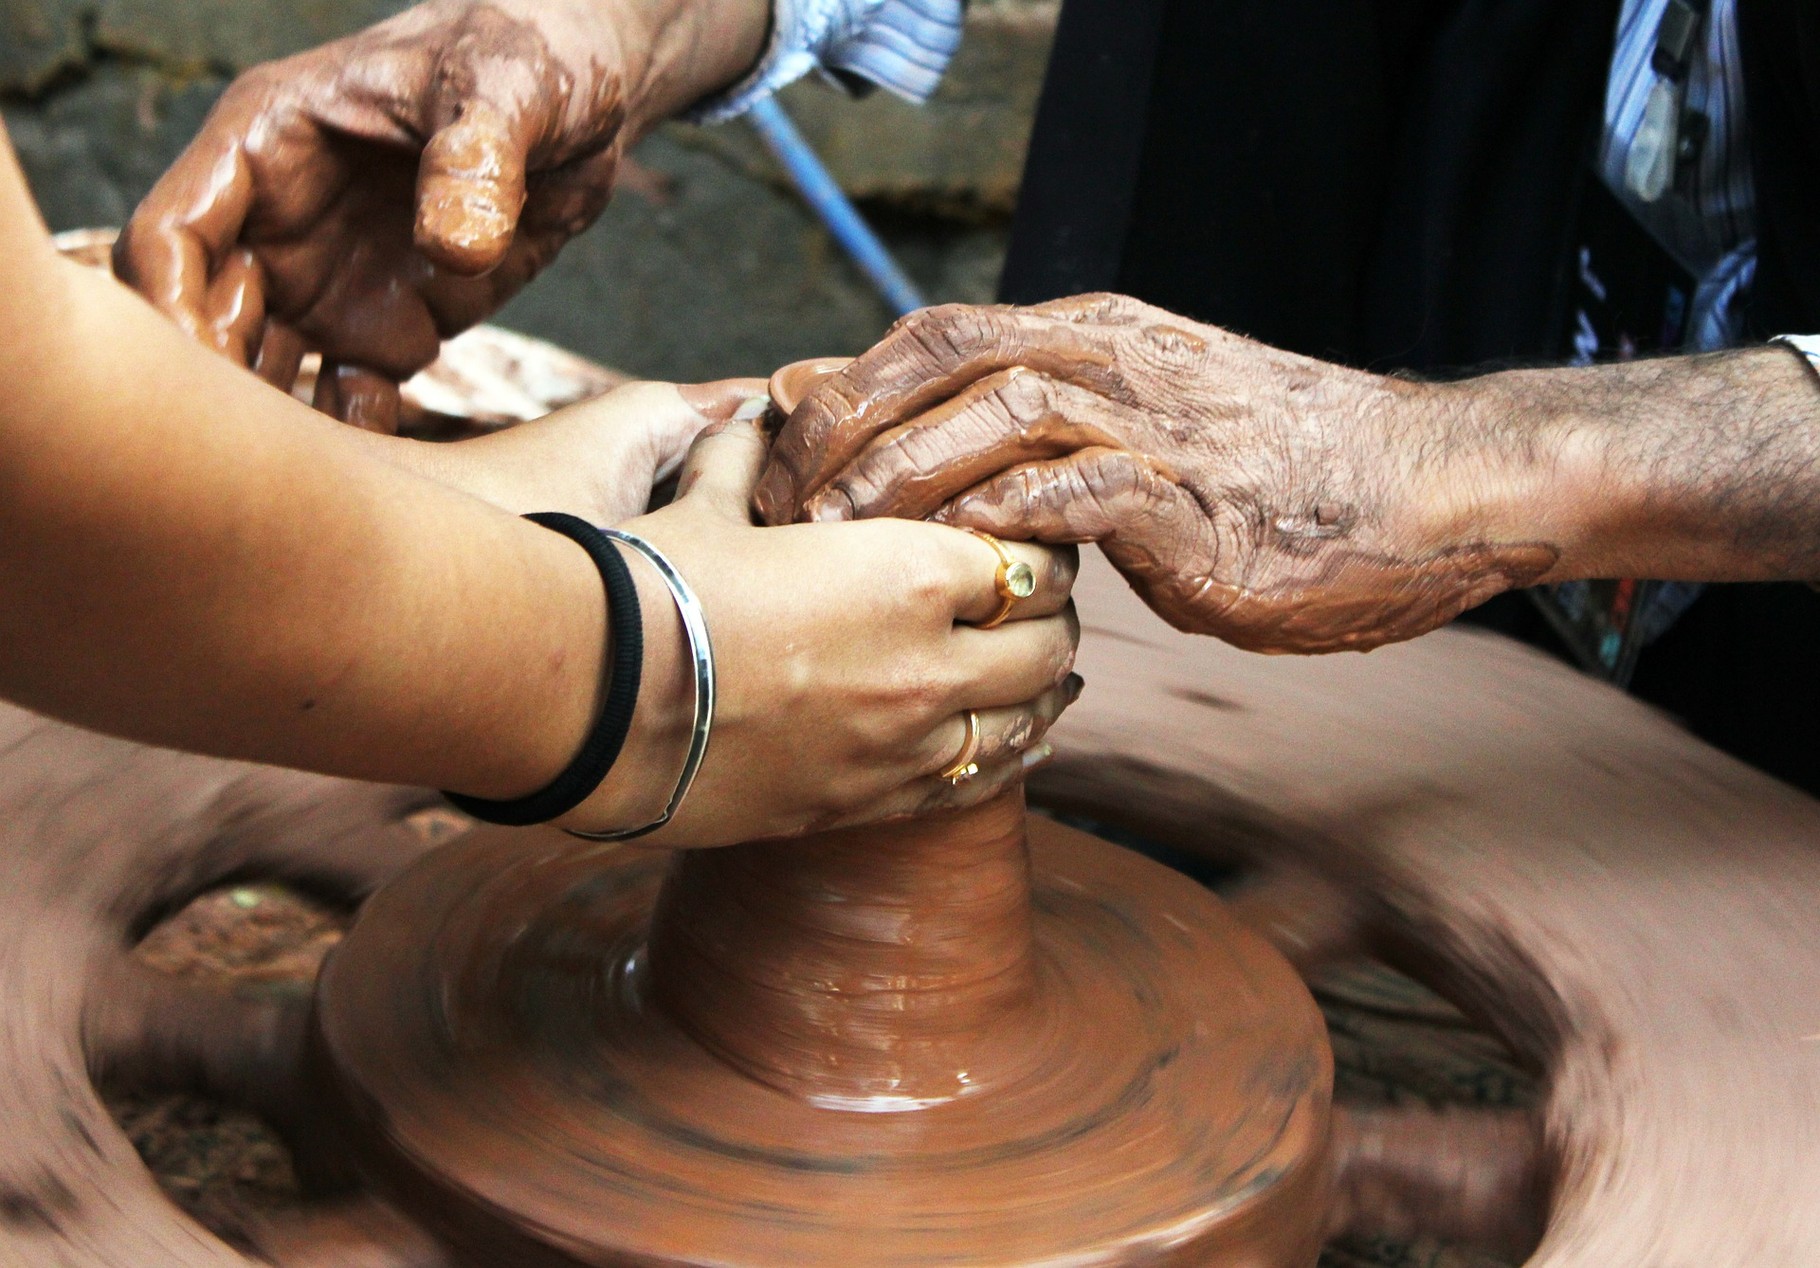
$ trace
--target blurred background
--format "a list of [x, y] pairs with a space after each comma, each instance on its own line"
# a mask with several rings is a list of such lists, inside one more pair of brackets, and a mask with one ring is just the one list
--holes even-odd
[[[668, 125], [641, 144], [606, 215], [497, 320], [638, 376], [686, 381], [768, 372], [796, 358], [861, 352], [889, 325], [893, 315], [796, 194], [747, 123], [710, 128]], [[0, 108], [51, 229], [119, 225], [197, 128], [217, 95], [240, 69], [341, 36], [405, 8], [405, 0], [0, 0]], [[858, 102], [819, 82], [798, 83], [781, 100], [930, 302], [990, 300], [994, 294], [1027, 140], [1060, 0], [972, 0], [963, 47], [934, 101], [919, 110], [879, 92]]]

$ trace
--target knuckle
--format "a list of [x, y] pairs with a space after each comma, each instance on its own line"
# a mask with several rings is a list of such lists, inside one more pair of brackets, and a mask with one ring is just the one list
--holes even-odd
[[939, 662], [931, 662], [902, 676], [895, 693], [897, 705], [905, 717], [916, 720], [926, 726], [951, 713], [957, 685], [953, 672]]
[[1186, 364], [1198, 361], [1206, 354], [1208, 346], [1206, 340], [1177, 324], [1158, 322], [1143, 327], [1143, 336], [1153, 354], [1166, 364]]
[[934, 557], [931, 551], [905, 559], [900, 592], [904, 603], [915, 613], [926, 614], [945, 609], [950, 605], [950, 588], [946, 563]]
[[1003, 384], [990, 394], [989, 398], [1009, 421], [1023, 429], [1049, 420], [1059, 413], [1057, 388], [1049, 378], [1043, 374], [1013, 370]]
[[1056, 618], [1051, 640], [1048, 651], [1052, 683], [1058, 685], [1072, 672], [1078, 652], [1080, 637], [1080, 625], [1071, 602], [1067, 609]]
[[915, 744], [921, 729], [893, 693], [888, 693], [879, 708], [862, 711], [847, 722], [851, 746], [870, 760], [886, 759], [902, 753], [906, 747]]
[[1090, 292], [1050, 302], [1036, 307], [1033, 311], [1054, 320], [1070, 323], [1089, 323], [1116, 318], [1123, 307], [1130, 302], [1127, 297], [1105, 292]]
[[904, 333], [920, 347], [938, 365], [947, 368], [967, 361], [992, 350], [1005, 340], [1005, 310], [998, 307], [952, 304], [923, 310], [906, 319]]
[[1043, 549], [1040, 573], [1040, 589], [1050, 594], [1061, 596], [1070, 596], [1079, 571], [1079, 552], [1074, 546]]
[[1075, 302], [1080, 305], [1082, 310], [1101, 317], [1115, 317], [1127, 315], [1140, 305], [1129, 296], [1113, 292], [1097, 291], [1077, 296]]

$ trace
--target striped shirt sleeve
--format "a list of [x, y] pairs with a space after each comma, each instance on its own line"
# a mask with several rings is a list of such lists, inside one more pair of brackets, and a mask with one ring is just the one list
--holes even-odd
[[717, 122], [737, 116], [758, 100], [813, 71], [857, 76], [913, 102], [924, 102], [934, 91], [960, 41], [965, 0], [774, 0], [772, 38], [758, 65], [742, 82], [697, 106], [689, 115], [695, 122]]
[[1820, 336], [1784, 334], [1773, 337], [1769, 342], [1786, 346], [1799, 353], [1816, 376], [1820, 376]]

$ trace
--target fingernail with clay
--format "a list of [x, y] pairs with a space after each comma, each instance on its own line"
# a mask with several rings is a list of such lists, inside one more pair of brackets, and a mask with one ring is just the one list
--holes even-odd
[[810, 502], [808, 518], [815, 523], [833, 523], [849, 521], [855, 518], [855, 508], [849, 495], [843, 490], [837, 488], [825, 491]]
[[754, 497], [754, 503], [767, 523], [780, 523], [794, 506], [794, 487], [788, 476], [783, 473], [779, 464], [774, 462], [771, 468], [761, 480]]
[[1027, 772], [1038, 768], [1048, 763], [1054, 756], [1054, 748], [1049, 742], [1044, 742], [1023, 753], [1021, 757], [1022, 769]]

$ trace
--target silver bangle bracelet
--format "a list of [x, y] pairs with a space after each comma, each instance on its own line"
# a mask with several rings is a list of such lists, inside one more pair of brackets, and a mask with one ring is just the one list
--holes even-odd
[[633, 534], [608, 528], [601, 530], [605, 536], [638, 552], [660, 575], [672, 595], [689, 644], [694, 673], [695, 707], [689, 747], [680, 776], [664, 812], [657, 819], [636, 828], [598, 832], [568, 829], [572, 836], [592, 841], [617, 841], [635, 838], [657, 831], [670, 821], [684, 801], [705, 758], [712, 729], [716, 691], [715, 661], [703, 610], [695, 594], [667, 558], [647, 541]]

